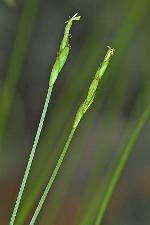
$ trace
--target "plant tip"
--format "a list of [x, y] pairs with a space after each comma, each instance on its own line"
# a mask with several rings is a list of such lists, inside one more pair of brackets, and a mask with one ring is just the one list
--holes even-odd
[[107, 48], [108, 48], [111, 55], [114, 55], [115, 49], [110, 47], [111, 46], [107, 46]]
[[79, 21], [81, 17], [82, 16], [78, 16], [78, 13], [76, 13], [71, 17], [68, 18], [70, 19], [66, 21], [65, 24], [69, 22], [75, 21]]
[[114, 53], [115, 49], [110, 47], [111, 46], [107, 46], [108, 50], [104, 60], [106, 62], [110, 60], [110, 57], [114, 55]]
[[70, 19], [75, 20], [80, 20], [81, 16], [78, 16], [78, 13], [77, 13]]

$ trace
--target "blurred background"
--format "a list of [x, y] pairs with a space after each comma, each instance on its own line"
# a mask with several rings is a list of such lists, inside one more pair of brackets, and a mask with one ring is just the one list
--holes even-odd
[[[71, 127], [76, 110], [86, 95], [90, 83], [107, 50], [107, 44], [116, 49], [115, 55], [98, 90], [94, 103], [82, 121], [74, 138], [64, 163], [51, 192], [38, 219], [37, 224], [41, 225], [90, 225], [94, 223], [98, 208], [101, 203], [104, 191], [111, 177], [112, 170], [116, 164], [118, 156], [128, 141], [140, 116], [149, 102], [150, 96], [150, 64], [149, 60], [150, 46], [150, 0], [123, 1], [115, 0], [57, 0], [53, 1], [43, 0], [0, 0], [0, 225], [8, 224], [32, 145], [46, 95], [50, 70], [56, 57], [63, 34], [65, 21], [77, 12], [82, 16], [81, 21], [72, 25], [71, 54], [54, 88], [48, 112], [34, 162], [24, 195], [20, 210], [17, 217], [16, 224], [21, 225], [29, 224], [35, 206], [50, 176], [68, 135]], [[106, 225], [146, 225], [150, 223], [150, 135], [150, 125], [148, 121], [143, 129], [130, 157], [109, 205], [102, 224]]]

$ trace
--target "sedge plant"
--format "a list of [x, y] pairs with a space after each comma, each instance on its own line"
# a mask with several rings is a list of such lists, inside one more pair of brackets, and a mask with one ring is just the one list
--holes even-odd
[[72, 17], [70, 18], [69, 19], [66, 23], [64, 34], [57, 57], [51, 72], [49, 82], [47, 94], [43, 110], [38, 127], [36, 135], [34, 141], [31, 151], [30, 155], [25, 171], [23, 178], [18, 195], [16, 201], [9, 224], [12, 225], [15, 223], [16, 216], [19, 208], [22, 197], [25, 187], [30, 171], [31, 167], [34, 157], [37, 147], [42, 129], [43, 125], [46, 115], [48, 108], [49, 103], [51, 96], [53, 87], [59, 74], [61, 71], [68, 57], [70, 49], [69, 38], [70, 40], [70, 30], [72, 26], [73, 21], [79, 21], [80, 19], [80, 15], [79, 17], [77, 13]]
[[61, 154], [58, 160], [51, 176], [45, 189], [39, 202], [31, 220], [29, 225], [34, 225], [39, 214], [46, 199], [49, 192], [50, 191], [54, 181], [55, 181], [57, 175], [63, 162], [69, 147], [72, 139], [77, 128], [83, 116], [87, 111], [90, 107], [92, 103], [94, 100], [96, 92], [98, 85], [106, 70], [109, 64], [111, 56], [114, 54], [114, 49], [108, 47], [108, 50], [103, 62], [102, 63], [99, 67], [91, 84], [89, 88], [87, 96], [77, 111], [71, 130], [71, 131], [68, 137]]
[[[49, 134], [54, 137], [58, 136], [60, 131], [60, 127], [63, 128], [64, 122], [70, 114], [70, 110], [62, 110], [63, 116], [58, 116], [59, 112], [64, 108], [63, 105], [66, 104], [68, 92], [71, 100], [73, 98], [77, 99], [82, 91], [81, 90], [81, 83], [85, 84], [88, 80], [86, 76], [90, 73], [92, 66], [100, 53], [98, 48], [94, 47], [94, 46], [97, 41], [91, 41], [95, 37], [99, 37], [97, 34], [97, 28], [98, 24], [94, 23], [91, 31], [86, 38], [82, 50], [75, 63], [76, 65], [74, 69], [70, 72], [72, 77], [74, 77], [74, 82], [70, 82], [69, 78], [64, 84], [63, 90], [69, 90], [67, 91], [62, 91], [58, 98], [57, 103], [53, 106], [53, 110], [47, 124], [48, 124]], [[127, 11], [125, 19], [121, 22], [119, 27], [115, 34], [112, 41], [113, 45], [117, 48], [117, 54], [115, 57], [111, 66], [111, 76], [109, 73], [103, 84], [105, 86], [108, 88], [103, 88], [103, 95], [99, 99], [100, 103], [98, 105], [101, 108], [103, 100], [103, 96], [105, 96], [107, 91], [113, 84], [116, 85], [116, 83], [119, 79], [119, 87], [122, 83], [122, 79], [125, 84], [123, 77], [120, 79], [116, 72], [116, 66], [121, 59], [129, 43], [131, 42], [133, 34], [135, 34], [136, 27], [139, 26], [140, 22], [142, 21], [148, 7], [148, 0], [144, 0], [142, 3], [138, 0], [134, 2], [129, 2], [129, 6], [130, 10]], [[49, 154], [49, 150], [44, 148], [47, 144], [50, 148], [54, 148], [52, 143], [52, 139], [48, 139], [48, 135], [43, 135], [41, 142], [41, 146], [45, 151], [39, 157], [39, 161], [35, 161], [36, 165], [32, 171], [34, 175], [31, 176], [31, 182], [36, 173], [36, 168], [41, 169], [45, 171], [45, 175], [39, 177], [38, 181], [32, 184], [32, 190], [30, 190], [30, 196], [28, 192], [24, 195], [25, 197], [21, 213], [17, 217], [19, 225], [24, 220], [28, 213], [31, 209], [35, 200], [43, 185], [48, 175], [49, 168], [52, 161], [54, 161], [51, 156], [51, 161], [47, 164], [45, 164], [45, 160]], [[111, 99], [105, 102], [107, 108], [114, 112], [119, 113], [119, 109], [121, 109], [121, 105], [119, 103], [123, 98], [124, 94], [118, 95], [117, 89], [122, 92], [125, 87], [120, 90], [120, 88], [115, 89], [114, 86], [111, 95], [115, 100], [115, 102], [119, 100], [118, 104], [114, 104], [114, 101]], [[80, 62], [85, 62], [87, 67], [83, 67], [79, 72], [79, 69], [81, 66]], [[91, 57], [86, 58], [86, 63], [83, 59], [90, 50]], [[75, 75], [79, 73], [83, 75], [79, 79], [75, 79]], [[57, 116], [57, 120], [53, 119]], [[97, 106], [96, 107], [95, 113], [97, 110]], [[142, 10], [139, 9], [142, 8]]]

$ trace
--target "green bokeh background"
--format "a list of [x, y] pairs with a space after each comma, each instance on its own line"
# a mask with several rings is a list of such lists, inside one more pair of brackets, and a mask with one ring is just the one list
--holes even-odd
[[[150, 0], [123, 1], [115, 0], [57, 0], [53, 1], [45, 0], [26, 0], [8, 1], [0, 0], [0, 7], [0, 225], [8, 224], [18, 190], [29, 155], [46, 95], [50, 70], [55, 59], [63, 33], [64, 23], [68, 18], [77, 12], [82, 16], [81, 22], [72, 25], [71, 54], [55, 86], [50, 104], [48, 113], [28, 183], [17, 219], [16, 224], [21, 225], [28, 224], [37, 201], [52, 171], [69, 132], [77, 108], [85, 96], [91, 80], [109, 45], [116, 49], [115, 54], [98, 91], [93, 107], [86, 115], [80, 125], [58, 177], [37, 222], [40, 225], [89, 225], [94, 224], [96, 214], [106, 186], [119, 154], [131, 135], [133, 128], [144, 109], [150, 102], [150, 65], [149, 61], [150, 43], [150, 31], [149, 27], [150, 15]], [[150, 223], [150, 140], [150, 123], [148, 122], [144, 128], [137, 142], [134, 147], [133, 152], [123, 173], [113, 196], [104, 218], [103, 225], [146, 225]]]

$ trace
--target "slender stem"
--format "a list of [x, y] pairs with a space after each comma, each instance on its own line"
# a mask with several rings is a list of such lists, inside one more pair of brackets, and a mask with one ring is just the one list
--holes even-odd
[[102, 203], [99, 209], [95, 224], [95, 225], [99, 225], [101, 224], [105, 213], [109, 203], [111, 197], [121, 175], [123, 170], [125, 167], [128, 159], [133, 149], [133, 146], [137, 140], [143, 127], [147, 121], [150, 115], [150, 106], [148, 106], [143, 113], [135, 128], [134, 127], [134, 131], [131, 136], [128, 143], [127, 144], [123, 151], [116, 167], [114, 171], [109, 184], [105, 192]]
[[36, 209], [32, 218], [29, 225], [34, 225], [37, 218], [40, 212], [48, 194], [56, 177], [63, 162], [65, 156], [67, 152], [71, 141], [73, 137], [74, 133], [78, 126], [83, 116], [89, 108], [91, 105], [94, 99], [98, 85], [108, 66], [110, 61], [111, 56], [114, 54], [114, 49], [107, 47], [109, 48], [106, 54], [102, 64], [99, 67], [93, 79], [89, 88], [87, 96], [83, 102], [79, 107], [75, 116], [75, 117], [70, 134], [69, 135], [66, 142], [61, 154], [59, 158], [52, 174], [44, 191]]
[[20, 203], [24, 190], [27, 180], [31, 167], [32, 163], [38, 143], [42, 129], [45, 118], [47, 112], [48, 106], [50, 99], [52, 91], [52, 87], [50, 86], [49, 86], [45, 102], [42, 114], [37, 131], [34, 141], [34, 142], [30, 155], [27, 165], [22, 182], [20, 188], [16, 201], [15, 206], [13, 210], [12, 216], [10, 221], [10, 225], [13, 225], [15, 221], [16, 216]]
[[61, 154], [59, 159], [58, 160], [54, 170], [47, 185], [39, 202], [37, 207], [31, 220], [29, 225], [31, 225], [35, 224], [35, 222], [39, 213], [40, 213], [42, 207], [50, 190], [55, 179], [62, 164], [65, 156], [69, 147], [71, 141], [73, 137], [74, 133], [76, 129], [77, 128], [73, 128], [71, 131], [66, 143]]

